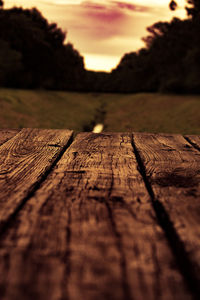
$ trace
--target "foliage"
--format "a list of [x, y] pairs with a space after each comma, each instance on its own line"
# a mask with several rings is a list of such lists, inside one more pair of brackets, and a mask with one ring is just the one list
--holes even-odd
[[[6, 86], [13, 86], [29, 88], [37, 88], [70, 89], [76, 89], [80, 88], [80, 82], [82, 78], [84, 69], [83, 63], [83, 59], [71, 44], [65, 44], [66, 33], [61, 30], [55, 23], [49, 24], [47, 21], [36, 8], [31, 9], [14, 8], [7, 10], [0, 10], [0, 42], [3, 46], [3, 50], [1, 50], [1, 60], [0, 64], [1, 82]], [[14, 64], [8, 63], [9, 59], [14, 60]], [[2, 68], [2, 61], [7, 61]], [[12, 78], [9, 77], [12, 72]], [[8, 51], [5, 50], [7, 47]]]
[[[199, 13], [200, 9], [200, 0], [188, 0], [186, 8], [188, 15], [188, 19], [182, 20], [175, 18], [169, 22], [158, 22], [147, 28], [148, 35], [143, 40], [146, 47], [136, 52], [126, 53], [122, 58], [118, 66], [109, 75], [102, 74], [91, 73], [88, 79], [90, 90], [92, 85], [94, 91], [114, 92], [123, 93], [153, 92], [186, 93], [200, 93], [200, 17]], [[169, 5], [172, 10], [177, 9], [177, 3], [172, 0]]]
[[188, 16], [193, 16], [191, 17], [196, 18], [200, 17], [200, 0], [187, 0], [187, 2], [189, 6], [186, 7], [187, 12]]
[[[8, 10], [0, 9], [0, 86], [23, 88], [38, 88], [60, 90], [72, 90], [81, 91], [130, 93], [137, 92], [155, 92], [200, 93], [200, 0], [186, 0], [186, 7], [188, 18], [184, 20], [176, 18], [169, 22], [158, 22], [147, 28], [148, 35], [143, 38], [145, 47], [136, 52], [126, 53], [122, 58], [119, 64], [111, 73], [87, 71], [84, 68], [84, 62], [78, 51], [73, 48], [73, 45], [65, 43], [66, 35], [55, 23], [49, 23], [36, 8], [31, 9], [13, 8]], [[175, 10], [178, 2], [172, 0], [169, 4], [170, 9]], [[0, 0], [0, 7], [4, 2]]]
[[12, 86], [14, 86], [18, 84], [18, 74], [21, 72], [22, 68], [22, 60], [21, 53], [15, 50], [11, 49], [8, 43], [9, 42], [3, 41], [5, 40], [0, 40], [0, 86], [8, 84]]
[[176, 2], [172, 0], [169, 5], [169, 8], [172, 10], [176, 10], [177, 6], [177, 3]]
[[[185, 7], [187, 12], [188, 16], [191, 16], [193, 18], [200, 17], [200, 0], [186, 0], [187, 6]], [[176, 9], [178, 5], [177, 4], [174, 0], [172, 0], [169, 5], [169, 6], [171, 10], [175, 10]]]
[[[200, 93], [200, 16], [196, 13], [200, 11], [200, 1], [190, 1], [186, 1], [191, 5], [186, 7], [188, 14], [193, 16], [185, 20], [181, 20], [175, 17], [171, 22], [158, 22], [147, 28], [149, 35], [142, 40], [145, 42], [146, 47], [137, 52], [134, 52], [124, 55], [116, 69], [112, 72], [111, 77], [115, 84], [112, 88], [112, 91], [125, 92], [150, 92], [157, 91], [183, 93]], [[175, 8], [177, 3], [170, 4]]]

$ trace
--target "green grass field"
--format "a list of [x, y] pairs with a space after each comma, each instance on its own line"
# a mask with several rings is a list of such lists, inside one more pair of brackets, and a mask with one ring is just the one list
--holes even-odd
[[37, 90], [32, 91], [24, 90], [0, 89], [0, 128], [21, 128], [25, 127], [44, 128], [66, 128], [78, 131], [91, 130], [94, 122], [104, 122], [105, 127], [105, 131], [124, 131], [129, 132], [133, 131], [142, 132], [160, 132], [190, 134], [200, 134], [200, 95], [194, 96], [174, 95], [152, 94], [133, 94], [129, 95], [119, 94], [104, 94], [57, 92]]

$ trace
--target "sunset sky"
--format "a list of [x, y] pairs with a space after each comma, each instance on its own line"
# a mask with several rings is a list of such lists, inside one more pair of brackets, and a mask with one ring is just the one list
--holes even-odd
[[4, 0], [5, 8], [16, 6], [21, 6], [25, 8], [37, 7], [50, 22], [55, 22], [65, 31], [67, 31], [67, 42], [71, 42], [78, 51], [84, 56], [85, 66], [88, 69], [109, 71], [119, 63], [121, 57], [126, 53], [140, 49], [144, 44], [141, 38], [147, 35], [145, 28], [150, 25], [160, 20], [164, 21], [169, 20], [174, 16], [185, 17], [185, 12], [184, 8], [185, 4], [185, 0], [177, 0], [179, 7], [175, 12], [171, 12], [168, 8], [169, 0], [118, 0], [120, 1], [98, 0], [83, 1], [77, 0], [18, 0], [14, 1]]

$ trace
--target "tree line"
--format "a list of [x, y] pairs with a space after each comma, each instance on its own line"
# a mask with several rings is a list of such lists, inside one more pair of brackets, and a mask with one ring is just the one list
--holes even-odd
[[[184, 20], [175, 18], [170, 22], [158, 22], [147, 28], [148, 36], [142, 39], [145, 43], [145, 47], [137, 52], [134, 52], [124, 55], [116, 69], [111, 72], [112, 84], [112, 90], [116, 90], [119, 92], [155, 92], [159, 91], [164, 92], [191, 93], [200, 93], [200, 0], [188, 0], [186, 8], [188, 18]], [[173, 11], [177, 6], [176, 1], [170, 1], [170, 7]]]
[[[49, 23], [36, 8], [30, 9], [14, 8], [5, 10], [3, 7], [3, 1], [0, 1], [0, 86], [20, 88], [38, 88], [81, 91], [130, 93], [137, 92], [157, 92], [200, 93], [200, 0], [186, 0], [186, 9], [188, 18], [184, 20], [176, 18], [169, 22], [158, 22], [147, 28], [148, 35], [144, 37], [145, 47], [138, 51], [125, 54], [116, 68], [109, 73], [101, 72], [86, 71], [84, 67], [84, 60], [77, 50], [75, 50], [71, 44], [65, 43], [66, 35], [55, 23]], [[169, 4], [170, 9], [175, 10], [178, 4], [173, 0]]]
[[[49, 23], [36, 8], [30, 9], [14, 8], [10, 9], [0, 9], [0, 86], [23, 88], [41, 88], [52, 89], [79, 90], [83, 76], [84, 70], [84, 66], [83, 57], [69, 43], [65, 44], [66, 33], [61, 30], [55, 23]], [[0, 5], [4, 6], [1, 0]]]

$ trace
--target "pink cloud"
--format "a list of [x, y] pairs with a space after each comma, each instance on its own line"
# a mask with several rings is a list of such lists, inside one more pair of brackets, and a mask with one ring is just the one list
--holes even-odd
[[97, 0], [96, 2], [84, 1], [80, 6], [80, 20], [84, 20], [88, 27], [89, 32], [93, 35], [99, 38], [109, 38], [114, 36], [118, 36], [120, 34], [124, 34], [130, 24], [130, 19], [134, 20], [134, 19], [142, 13], [149, 11], [150, 9], [149, 7], [133, 4], [127, 2], [117, 1], [109, 1], [101, 3]]
[[81, 5], [81, 6], [86, 8], [88, 9], [92, 8], [90, 9], [102, 10], [106, 9], [107, 6], [104, 4], [105, 5], [98, 3], [91, 2], [87, 1], [84, 1]]
[[125, 15], [119, 11], [117, 10], [111, 9], [113, 10], [97, 11], [89, 11], [85, 12], [85, 16], [90, 18], [99, 23], [100, 22], [110, 23], [112, 22], [112, 26], [114, 25], [113, 22], [114, 23], [118, 22], [118, 26], [120, 21], [121, 22], [125, 19]]
[[118, 22], [123, 21], [124, 17], [125, 19], [125, 14], [119, 7], [111, 5], [102, 5], [98, 3], [85, 2], [81, 5], [84, 9], [83, 13], [85, 17], [86, 17], [96, 22], [106, 22], [104, 23]]
[[112, 1], [113, 5], [114, 3], [118, 8], [122, 9], [126, 9], [131, 11], [140, 12], [146, 12], [150, 10], [149, 7], [139, 5], [135, 4], [128, 3], [128, 2]]
[[127, 14], [121, 9], [117, 6], [112, 4], [103, 4], [88, 2], [83, 2], [80, 8], [79, 15], [79, 19], [82, 24], [84, 23], [87, 24], [88, 34], [92, 40], [92, 41], [98, 39], [105, 40], [110, 38], [116, 35], [120, 35], [123, 29], [126, 22]]

